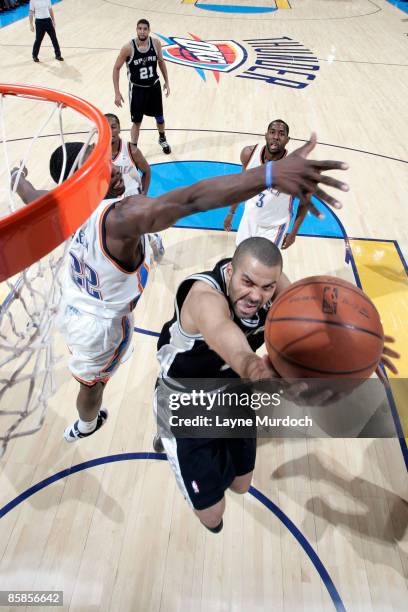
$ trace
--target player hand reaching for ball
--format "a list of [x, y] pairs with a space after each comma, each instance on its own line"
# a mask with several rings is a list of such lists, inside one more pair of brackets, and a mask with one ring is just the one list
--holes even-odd
[[388, 380], [385, 374], [385, 367], [396, 376], [398, 373], [398, 369], [392, 361], [392, 359], [400, 359], [400, 354], [388, 346], [386, 343], [391, 344], [395, 342], [395, 340], [392, 336], [386, 335], [384, 337], [384, 344], [380, 362], [379, 366], [377, 367], [375, 371], [379, 379], [382, 381], [384, 385], [388, 386]]

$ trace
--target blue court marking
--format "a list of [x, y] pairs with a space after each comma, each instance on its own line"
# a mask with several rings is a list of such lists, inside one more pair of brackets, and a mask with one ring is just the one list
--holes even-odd
[[[6, 12], [0, 14], [0, 28], [5, 27], [9, 25], [27, 17], [29, 13], [29, 4], [27, 4]], [[53, 5], [62, 1], [63, 0], [51, 0]]]
[[138, 333], [155, 337], [159, 337], [160, 336], [160, 332], [157, 332], [137, 327], [134, 327], [134, 331]]
[[278, 11], [276, 7], [260, 7], [244, 6], [215, 4], [204, 5], [196, 2], [195, 7], [204, 10], [220, 12], [231, 13], [239, 13], [243, 14], [258, 13], [266, 13]]
[[[71, 475], [96, 466], [122, 461], [135, 460], [157, 460], [162, 461], [168, 459], [164, 453], [144, 452], [135, 452], [131, 453], [124, 453], [101, 457], [86, 461], [75, 465], [60, 471], [46, 478], [25, 490], [1, 508], [0, 509], [0, 518], [2, 518], [21, 503], [39, 491], [56, 482]], [[322, 562], [306, 538], [286, 514], [268, 498], [258, 490], [251, 486], [248, 492], [259, 501], [279, 519], [292, 534], [298, 543], [310, 559], [325, 585], [335, 607], [338, 612], [345, 612], [345, 608], [339, 594]]]
[[407, 0], [403, 1], [404, 0], [387, 0], [388, 2], [397, 8], [406, 13], [408, 13], [408, 4]]
[[[152, 164], [152, 180], [148, 196], [155, 197], [173, 189], [190, 185], [202, 179], [241, 173], [241, 166], [235, 163], [201, 160], [166, 162]], [[332, 237], [343, 238], [345, 233], [341, 223], [333, 211], [317, 198], [313, 198], [313, 203], [326, 216], [322, 221], [312, 215], [308, 214], [303, 223], [299, 235], [310, 234], [316, 236], [322, 235]], [[224, 218], [228, 211], [228, 207], [190, 215], [178, 221], [174, 226], [178, 227], [204, 229], [216, 229], [223, 230]], [[237, 210], [233, 220], [232, 229], [237, 231], [244, 209], [243, 203]], [[295, 199], [294, 204], [294, 216], [295, 216], [299, 200]]]
[[302, 533], [285, 513], [274, 503], [257, 489], [251, 485], [249, 492], [275, 515], [288, 529], [306, 553], [319, 574], [327, 589], [335, 607], [338, 612], [347, 612], [339, 594], [329, 574], [313, 548]]

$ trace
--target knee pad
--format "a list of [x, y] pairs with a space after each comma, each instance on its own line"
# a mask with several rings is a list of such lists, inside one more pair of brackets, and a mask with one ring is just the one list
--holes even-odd
[[157, 124], [161, 125], [163, 124], [165, 120], [164, 121], [164, 116], [157, 116], [159, 117], [155, 117]]

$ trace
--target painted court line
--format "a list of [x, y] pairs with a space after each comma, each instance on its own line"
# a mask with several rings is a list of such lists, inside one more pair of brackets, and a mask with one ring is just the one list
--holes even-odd
[[350, 244], [363, 289], [374, 303], [380, 314], [385, 333], [396, 338], [395, 348], [401, 355], [398, 365], [399, 377], [387, 372], [405, 439], [408, 435], [408, 357], [406, 349], [408, 345], [408, 279], [404, 264], [394, 242], [387, 242], [371, 240], [350, 239]]

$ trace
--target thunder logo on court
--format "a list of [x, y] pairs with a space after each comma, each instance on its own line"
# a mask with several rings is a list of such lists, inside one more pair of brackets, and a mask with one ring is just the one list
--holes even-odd
[[243, 47], [234, 41], [204, 41], [193, 35], [193, 39], [189, 39], [178, 37], [173, 37], [165, 40], [171, 43], [163, 49], [163, 55], [165, 59], [174, 63], [195, 68], [202, 77], [203, 70], [208, 70], [214, 73], [218, 82], [217, 73], [230, 72], [236, 69], [244, 62], [247, 57], [247, 53]]
[[316, 77], [319, 66], [317, 57], [300, 43], [286, 37], [273, 38], [243, 41], [246, 45], [232, 41], [207, 41], [200, 39], [197, 35], [190, 34], [191, 38], [159, 36], [167, 43], [163, 48], [163, 56], [166, 61], [195, 69], [201, 78], [206, 82], [206, 73], [211, 72], [218, 83], [222, 73], [230, 73], [235, 71], [245, 63], [249, 57], [255, 56], [252, 62], [233, 76], [269, 83], [294, 89], [302, 89], [308, 86]]

